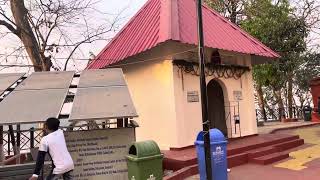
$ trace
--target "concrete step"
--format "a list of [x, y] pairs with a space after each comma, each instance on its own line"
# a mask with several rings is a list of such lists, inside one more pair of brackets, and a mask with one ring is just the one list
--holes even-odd
[[262, 164], [264, 165], [269, 164], [285, 159], [289, 157], [289, 155], [290, 154], [282, 152], [293, 148], [295, 148], [304, 144], [304, 140], [302, 139], [295, 139], [293, 140], [276, 144], [270, 147], [267, 147], [258, 149], [248, 152], [248, 154], [249, 162], [258, 164]]
[[196, 156], [192, 158], [187, 160], [172, 159], [168, 158], [164, 158], [163, 163], [163, 167], [168, 170], [172, 170], [176, 171], [185, 167], [191, 166], [196, 164], [198, 163], [197, 160], [197, 156]]
[[248, 156], [249, 160], [255, 158], [267, 155], [272, 154], [276, 152], [279, 152], [278, 148], [276, 148], [272, 146], [267, 146], [269, 147], [265, 147], [249, 151], [248, 154]]
[[279, 152], [278, 152], [264, 156], [255, 158], [249, 160], [249, 162], [257, 164], [265, 165], [273, 163], [284, 159], [289, 158], [289, 154], [287, 153]]
[[274, 145], [274, 147], [280, 151], [285, 151], [290, 149], [295, 148], [304, 144], [304, 140], [302, 139], [296, 139], [291, 141], [290, 141]]
[[291, 135], [293, 136], [284, 137], [272, 140], [268, 140], [251, 144], [249, 145], [245, 145], [242, 147], [238, 147], [230, 149], [228, 149], [228, 154], [229, 156], [238, 154], [246, 152], [260, 148], [267, 147], [277, 144], [286, 142], [294, 140], [299, 139], [299, 136], [297, 135]]
[[[305, 142], [296, 135], [273, 135], [269, 134], [265, 135], [250, 137], [246, 139], [232, 142], [233, 141], [229, 142], [228, 147], [227, 153], [228, 167], [230, 168], [244, 164], [248, 163], [250, 159], [256, 159], [259, 157], [263, 157], [276, 152], [281, 152], [301, 145]], [[197, 158], [196, 151], [194, 147], [189, 147], [187, 148], [181, 148], [181, 150], [171, 150], [163, 151], [165, 157], [163, 163], [164, 168], [168, 170], [172, 170], [176, 171], [185, 167], [191, 166], [197, 164]], [[229, 145], [232, 144], [232, 146]]]
[[232, 168], [233, 167], [242, 165], [248, 163], [248, 153], [243, 153], [239, 154], [233, 155], [227, 157], [228, 165], [229, 168]]

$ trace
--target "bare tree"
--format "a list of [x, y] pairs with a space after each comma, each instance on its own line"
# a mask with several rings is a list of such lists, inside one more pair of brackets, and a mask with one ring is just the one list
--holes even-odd
[[219, 12], [225, 17], [227, 18], [232, 22], [236, 24], [238, 24], [240, 20], [241, 21], [244, 14], [244, 12], [245, 0], [205, 0], [205, 3], [212, 8]]
[[[294, 9], [294, 10], [292, 15], [296, 17], [297, 18], [303, 19], [306, 23], [307, 29], [311, 32], [307, 39], [305, 40], [307, 44], [311, 45], [315, 43], [315, 41], [319, 40], [320, 31], [320, 2], [317, 0], [291, 0], [291, 4]], [[289, 111], [289, 116], [292, 117], [293, 102], [294, 98], [294, 94], [298, 97], [300, 101], [301, 106], [303, 105], [305, 101], [307, 101], [309, 96], [309, 92], [307, 91], [306, 90], [303, 94], [302, 91], [298, 91], [294, 93], [294, 77], [298, 70], [298, 65], [296, 69], [296, 70], [288, 73], [288, 93], [287, 95]], [[298, 58], [298, 60], [301, 64], [302, 60]], [[295, 64], [299, 64], [300, 63], [295, 63]]]
[[[50, 71], [50, 69], [59, 70], [67, 70], [68, 64], [76, 52], [81, 53], [80, 45], [91, 43], [100, 40], [108, 40], [107, 34], [113, 31], [117, 28], [116, 24], [119, 20], [119, 13], [113, 15], [104, 13], [99, 11], [95, 8], [98, 1], [88, 0], [0, 0], [0, 31], [2, 26], [6, 28], [7, 32], [1, 31], [0, 37], [6, 37], [8, 33], [12, 34], [19, 39], [22, 45], [15, 49], [25, 50], [30, 60], [35, 71]], [[97, 20], [92, 14], [99, 14], [103, 17], [112, 17], [112, 20], [106, 19]], [[8, 58], [4, 56], [5, 60]]]
[[317, 0], [291, 0], [291, 3], [293, 7], [295, 10], [293, 15], [297, 17], [304, 18], [308, 24], [309, 27], [311, 28], [315, 28], [319, 29], [320, 15], [319, 17], [320, 9], [320, 2]]

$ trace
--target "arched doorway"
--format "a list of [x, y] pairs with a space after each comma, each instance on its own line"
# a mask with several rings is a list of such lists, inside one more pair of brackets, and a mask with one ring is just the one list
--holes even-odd
[[225, 111], [224, 94], [223, 90], [221, 86], [218, 81], [214, 80], [212, 80], [208, 83], [207, 87], [208, 103], [208, 117], [211, 123], [210, 126], [212, 128], [216, 128], [220, 130], [227, 138], [228, 133], [225, 116]]

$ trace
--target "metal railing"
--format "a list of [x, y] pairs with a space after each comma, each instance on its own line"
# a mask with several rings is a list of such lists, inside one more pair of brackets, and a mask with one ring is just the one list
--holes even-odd
[[226, 119], [228, 131], [228, 138], [241, 137], [241, 123], [240, 109], [240, 105], [239, 101], [230, 101], [225, 105]]
[[[22, 152], [29, 151], [29, 149], [35, 147], [36, 145], [37, 147], [40, 142], [40, 138], [41, 138], [43, 134], [43, 130], [42, 129], [38, 129], [32, 128], [28, 130], [21, 130], [19, 131], [15, 130], [13, 131], [14, 135], [14, 138], [20, 141], [20, 151]], [[9, 131], [4, 131], [3, 134], [3, 141], [4, 155], [7, 156], [13, 155], [14, 150], [13, 152], [12, 138]], [[18, 139], [18, 134], [20, 134], [20, 136], [19, 140]]]
[[[38, 146], [44, 134], [44, 132], [42, 128], [31, 128], [27, 130], [13, 130], [10, 134], [10, 131], [3, 131], [3, 143], [4, 155], [6, 156], [10, 156], [14, 155], [14, 149], [13, 144], [16, 144], [19, 149], [19, 152], [24, 153], [28, 153], [33, 148]], [[108, 120], [104, 122], [100, 123], [96, 123], [95, 121], [91, 121], [85, 124], [79, 125], [80, 126], [75, 126], [61, 127], [62, 130], [67, 131], [83, 131], [97, 129], [106, 129], [121, 128], [138, 127], [138, 125], [134, 120], [122, 119], [117, 119], [113, 120]], [[13, 132], [14, 141], [12, 141], [12, 134]]]
[[[264, 119], [264, 113], [262, 110], [258, 109], [256, 109], [256, 115], [257, 121], [263, 121], [265, 120], [270, 122], [271, 121], [281, 121], [282, 118], [289, 118], [289, 108], [285, 107], [287, 108], [280, 109], [282, 108], [265, 109], [265, 113], [266, 119]], [[302, 108], [298, 107], [292, 107], [292, 118], [303, 119], [303, 113]]]

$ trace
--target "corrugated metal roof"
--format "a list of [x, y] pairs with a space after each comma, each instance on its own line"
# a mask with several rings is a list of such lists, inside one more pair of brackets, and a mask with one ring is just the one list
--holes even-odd
[[[148, 50], [163, 42], [170, 40], [174, 40], [183, 43], [196, 45], [198, 41], [197, 34], [197, 26], [196, 5], [195, 0], [149, 0], [142, 8], [103, 50], [99, 54], [96, 59], [92, 61], [88, 67], [90, 69], [95, 69], [102, 68], [120, 61], [127, 58]], [[205, 46], [224, 50], [273, 58], [279, 57], [279, 55], [270, 49], [241, 29], [227, 20], [216, 12], [203, 5], [203, 18], [204, 28]]]

